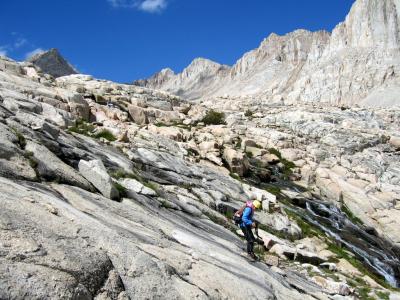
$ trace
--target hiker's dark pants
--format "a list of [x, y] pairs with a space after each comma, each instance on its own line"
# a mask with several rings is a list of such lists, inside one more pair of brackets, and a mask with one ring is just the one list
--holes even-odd
[[251, 254], [253, 251], [254, 246], [255, 238], [252, 232], [252, 226], [250, 225], [246, 226], [242, 226], [241, 228], [247, 242], [247, 253]]

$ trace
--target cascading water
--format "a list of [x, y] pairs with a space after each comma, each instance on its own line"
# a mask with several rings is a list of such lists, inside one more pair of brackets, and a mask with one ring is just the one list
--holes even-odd
[[353, 223], [349, 219], [343, 212], [334, 205], [325, 203], [315, 199], [304, 199], [305, 203], [305, 207], [287, 206], [286, 208], [297, 214], [309, 223], [314, 225], [336, 241], [347, 248], [351, 252], [372, 272], [381, 276], [393, 287], [400, 287], [400, 257], [398, 251], [394, 251], [395, 248], [383, 239], [373, 234], [367, 233], [364, 227]]
[[[400, 288], [400, 248], [396, 247], [385, 239], [378, 236], [373, 232], [364, 226], [356, 224], [350, 220], [348, 216], [333, 204], [327, 203], [315, 198], [311, 199], [301, 198], [301, 201], [296, 205], [294, 200], [291, 204], [283, 204], [286, 208], [300, 217], [308, 223], [313, 225], [321, 230], [339, 244], [343, 246], [357, 257], [369, 271], [382, 277], [393, 287]], [[247, 178], [248, 182], [253, 185], [258, 187], [267, 189], [273, 187], [283, 188], [300, 194], [303, 190], [289, 181], [278, 179], [281, 178], [279, 169], [274, 166], [270, 169], [275, 179], [274, 185], [266, 184], [255, 178]]]

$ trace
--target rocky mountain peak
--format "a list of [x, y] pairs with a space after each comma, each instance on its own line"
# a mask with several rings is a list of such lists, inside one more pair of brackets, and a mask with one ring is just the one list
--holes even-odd
[[[218, 64], [202, 59], [196, 60], [180, 74], [170, 78], [157, 88], [191, 99], [226, 96], [239, 97], [244, 96], [255, 96], [270, 101], [286, 100], [287, 104], [301, 101], [357, 104], [372, 106], [392, 106], [399, 103], [400, 87], [399, 79], [400, 69], [400, 0], [356, 0], [344, 21], [336, 26], [331, 34], [325, 31], [312, 32], [302, 29], [283, 35], [271, 34], [261, 42], [259, 47], [244, 54], [232, 68], [225, 68], [221, 71]], [[148, 87], [155, 87], [150, 82]]]
[[400, 0], [358, 0], [353, 5], [344, 22], [340, 23], [333, 31], [329, 51], [336, 51], [347, 47], [364, 48], [376, 48], [391, 49], [400, 47]]
[[60, 53], [58, 49], [52, 48], [53, 49], [34, 55], [27, 60], [32, 63], [36, 66], [40, 68], [43, 72], [51, 75], [57, 78], [58, 77], [74, 74], [78, 73], [77, 72], [74, 67], [70, 65]]
[[215, 73], [223, 69], [228, 69], [229, 67], [218, 63], [208, 59], [202, 58], [195, 58], [188, 67], [183, 70], [182, 75], [186, 77], [190, 77], [200, 75], [198, 74], [208, 75], [212, 73]]

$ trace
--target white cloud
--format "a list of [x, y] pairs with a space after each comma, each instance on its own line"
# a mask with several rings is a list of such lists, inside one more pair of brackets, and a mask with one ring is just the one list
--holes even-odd
[[113, 7], [118, 8], [132, 8], [137, 6], [137, 1], [127, 0], [107, 0]]
[[14, 44], [14, 48], [18, 49], [19, 48], [27, 44], [28, 42], [28, 40], [24, 38], [21, 37], [17, 39]]
[[0, 46], [0, 56], [7, 56], [8, 52], [8, 48], [10, 48], [6, 45], [7, 46]]
[[145, 12], [151, 13], [155, 13], [163, 11], [167, 6], [167, 0], [107, 0], [110, 4], [112, 6], [116, 8], [135, 8]]
[[34, 49], [34, 50], [27, 53], [26, 52], [25, 59], [28, 59], [37, 54], [45, 52], [45, 50], [41, 48], [36, 48], [38, 49]]
[[142, 2], [141, 2], [139, 6], [139, 9], [143, 11], [151, 13], [160, 12], [166, 8], [167, 4], [166, 0], [146, 0]]

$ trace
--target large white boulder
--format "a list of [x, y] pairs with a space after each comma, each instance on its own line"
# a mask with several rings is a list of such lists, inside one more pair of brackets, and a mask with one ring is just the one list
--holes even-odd
[[84, 177], [96, 187], [96, 189], [100, 191], [102, 195], [110, 199], [119, 199], [119, 192], [115, 187], [113, 182], [111, 178], [103, 164], [101, 160], [92, 160], [90, 161], [80, 160], [78, 165], [79, 171]]

